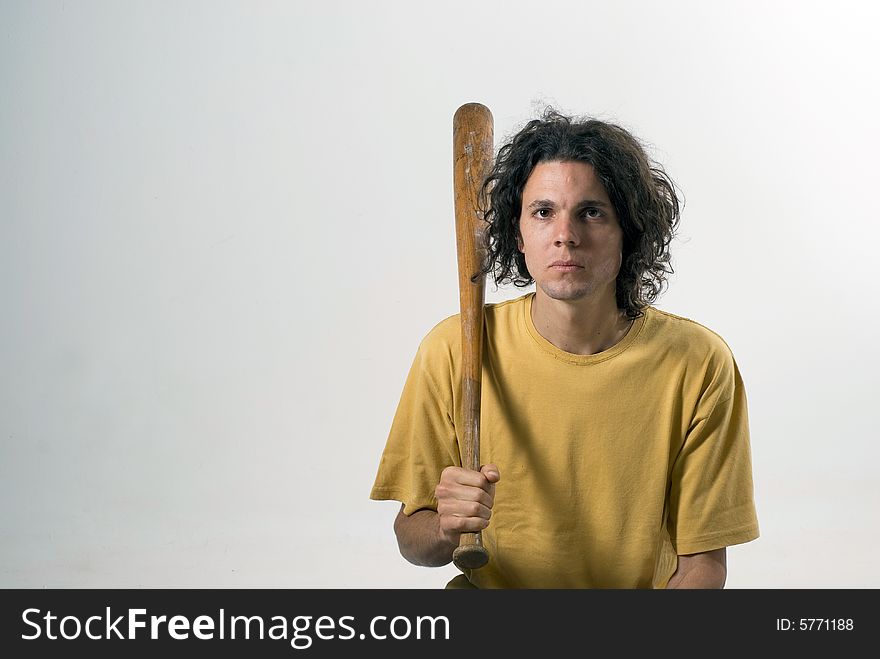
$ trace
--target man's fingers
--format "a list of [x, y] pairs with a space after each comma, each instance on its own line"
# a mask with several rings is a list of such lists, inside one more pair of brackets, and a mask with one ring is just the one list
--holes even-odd
[[472, 501], [450, 500], [443, 500], [438, 502], [437, 512], [442, 516], [449, 515], [466, 518], [480, 518], [488, 520], [491, 516], [491, 508], [479, 502]]
[[481, 488], [485, 489], [489, 481], [483, 472], [459, 467], [446, 467], [441, 474], [441, 482], [453, 482], [462, 485]]
[[484, 518], [468, 517], [459, 517], [452, 515], [445, 515], [440, 517], [440, 525], [442, 530], [446, 532], [459, 533], [475, 533], [483, 530], [487, 528], [489, 524], [489, 520]]
[[457, 483], [445, 481], [441, 481], [435, 489], [435, 495], [439, 501], [460, 501], [465, 503], [474, 502], [481, 504], [487, 508], [491, 508], [493, 504], [493, 499], [494, 485], [490, 484], [487, 481], [484, 488], [473, 486], [461, 485]]
[[451, 466], [443, 470], [440, 481], [434, 490], [438, 502], [437, 511], [440, 517], [441, 528], [447, 533], [480, 532], [489, 525], [494, 499], [495, 483], [501, 478], [497, 465], [489, 464], [477, 471]]

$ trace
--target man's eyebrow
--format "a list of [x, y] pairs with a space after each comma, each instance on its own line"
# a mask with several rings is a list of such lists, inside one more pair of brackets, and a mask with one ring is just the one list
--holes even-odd
[[[585, 199], [576, 204], [575, 208], [580, 209], [580, 208], [596, 206], [597, 207], [604, 207], [606, 208], [610, 206], [608, 203], [601, 200], [593, 199]], [[556, 203], [553, 201], [548, 199], [539, 199], [531, 202], [527, 207], [530, 210], [541, 207], [555, 207]]]
[[581, 201], [577, 205], [578, 207], [593, 206], [605, 207], [609, 207], [610, 205], [609, 203], [602, 200], [594, 199], [589, 199]]

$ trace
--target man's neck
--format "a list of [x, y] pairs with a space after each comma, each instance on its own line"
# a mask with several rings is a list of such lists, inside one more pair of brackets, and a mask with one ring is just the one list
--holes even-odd
[[624, 312], [618, 309], [613, 295], [606, 295], [600, 298], [586, 298], [570, 301], [552, 299], [538, 287], [531, 306], [531, 317], [536, 330], [546, 339], [561, 350], [577, 355], [592, 355], [608, 349], [620, 341], [626, 334], [631, 324]]

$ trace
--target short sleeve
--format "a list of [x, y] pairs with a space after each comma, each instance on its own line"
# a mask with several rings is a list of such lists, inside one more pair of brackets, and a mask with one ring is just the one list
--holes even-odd
[[760, 535], [754, 502], [749, 429], [745, 390], [737, 367], [731, 358], [702, 398], [703, 409], [699, 408], [672, 469], [667, 527], [677, 554], [682, 555], [704, 552], [754, 540]]
[[370, 497], [375, 500], [396, 500], [404, 503], [404, 513], [408, 515], [422, 508], [436, 509], [437, 503], [434, 491], [443, 469], [449, 465], [461, 465], [454, 425], [451, 364], [444, 356], [444, 351], [429, 341], [423, 341], [412, 364], [395, 414]]

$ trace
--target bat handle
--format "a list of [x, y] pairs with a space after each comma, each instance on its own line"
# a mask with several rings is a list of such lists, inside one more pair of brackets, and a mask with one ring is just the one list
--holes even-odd
[[[481, 359], [483, 327], [482, 298], [482, 288], [478, 286], [476, 292], [477, 304], [466, 304], [462, 313], [464, 337], [463, 366], [465, 373], [463, 381], [462, 411], [464, 428], [462, 434], [464, 452], [462, 466], [476, 471], [480, 471], [480, 418], [481, 396]], [[481, 532], [466, 532], [461, 534], [458, 547], [453, 551], [453, 562], [460, 570], [472, 570], [483, 566], [489, 561], [489, 553], [483, 545]]]
[[481, 532], [475, 533], [462, 533], [460, 539], [460, 543], [453, 553], [453, 563], [460, 569], [476, 569], [482, 567], [488, 562], [489, 558], [488, 552], [482, 544]]

